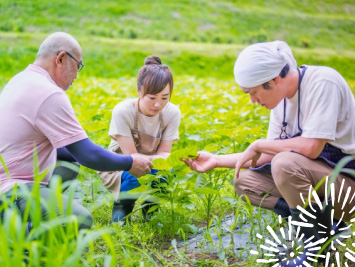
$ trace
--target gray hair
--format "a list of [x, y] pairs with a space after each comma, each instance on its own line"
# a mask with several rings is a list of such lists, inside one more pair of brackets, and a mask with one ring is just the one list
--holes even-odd
[[36, 60], [50, 56], [62, 51], [66, 51], [71, 52], [75, 51], [77, 52], [81, 52], [81, 49], [79, 43], [71, 35], [64, 32], [55, 32], [47, 37], [40, 46], [37, 55]]

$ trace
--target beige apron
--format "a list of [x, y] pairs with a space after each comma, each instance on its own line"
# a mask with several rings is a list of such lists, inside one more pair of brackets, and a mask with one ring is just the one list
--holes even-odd
[[[135, 108], [135, 112], [134, 129], [131, 129], [132, 136], [138, 153], [146, 155], [152, 155], [156, 154], [156, 152], [161, 141], [162, 135], [165, 128], [162, 112], [159, 113], [160, 127], [159, 133], [158, 137], [154, 137], [146, 134], [138, 130], [138, 122], [139, 102], [139, 98], [134, 102]], [[117, 198], [119, 194], [120, 190], [121, 182], [121, 176], [123, 171], [112, 171], [108, 172], [98, 172], [99, 175], [105, 188], [112, 192], [115, 196]], [[114, 147], [109, 149], [111, 151], [119, 154], [123, 154], [118, 144]]]

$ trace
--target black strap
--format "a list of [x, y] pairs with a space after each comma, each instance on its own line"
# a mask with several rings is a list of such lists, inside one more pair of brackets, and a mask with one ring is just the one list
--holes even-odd
[[[300, 67], [303, 69], [302, 74], [300, 71], [298, 67], [297, 70], [299, 75], [298, 88], [298, 114], [297, 112], [298, 123], [299, 135], [301, 135], [303, 131], [301, 127], [300, 126], [300, 106], [301, 88], [301, 83], [305, 73], [307, 69], [307, 67], [303, 66]], [[284, 139], [288, 138], [286, 130], [287, 123], [286, 120], [286, 99], [284, 99], [284, 111], [282, 124], [281, 128], [280, 139]]]

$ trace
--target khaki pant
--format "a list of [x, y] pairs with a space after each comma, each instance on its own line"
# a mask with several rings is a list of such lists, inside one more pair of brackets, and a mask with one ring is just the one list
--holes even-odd
[[[283, 152], [276, 155], [271, 162], [272, 170], [272, 175], [249, 170], [245, 170], [241, 172], [239, 177], [235, 182], [235, 189], [239, 196], [246, 195], [254, 206], [260, 206], [264, 208], [272, 210], [275, 206], [279, 198], [284, 198], [291, 208], [296, 208], [298, 205], [303, 206], [304, 204], [301, 199], [300, 194], [302, 194], [304, 200], [307, 201], [309, 192], [310, 185], [314, 188], [325, 176], [329, 176], [329, 180], [334, 169], [322, 160], [313, 160], [297, 153], [289, 152]], [[343, 216], [342, 220], [349, 221], [355, 213], [352, 209], [355, 204], [355, 197], [353, 198], [355, 191], [355, 180], [344, 175], [339, 175], [334, 183], [335, 192], [334, 207], [334, 217], [339, 219]], [[320, 201], [324, 200], [326, 183], [323, 183], [317, 191]], [[348, 189], [350, 193], [347, 198], [343, 208], [343, 203], [346, 197]]]

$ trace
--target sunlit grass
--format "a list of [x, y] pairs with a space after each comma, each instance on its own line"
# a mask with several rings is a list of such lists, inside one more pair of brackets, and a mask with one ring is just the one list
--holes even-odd
[[[74, 216], [69, 212], [64, 214], [60, 211], [61, 195], [61, 183], [59, 179], [51, 185], [51, 200], [48, 202], [40, 198], [39, 191], [39, 183], [40, 179], [35, 179], [37, 180], [31, 192], [25, 186], [21, 186], [14, 189], [12, 194], [6, 198], [2, 195], [0, 210], [3, 214], [3, 219], [0, 223], [0, 240], [1, 244], [0, 255], [0, 266], [37, 266], [86, 266], [85, 262], [95, 263], [100, 257], [105, 258], [110, 255], [109, 248], [107, 255], [101, 255], [87, 254], [87, 249], [90, 244], [99, 238], [104, 239], [107, 246], [110, 247], [111, 238], [109, 234], [113, 231], [109, 229], [101, 229], [92, 231], [82, 230], [78, 233], [78, 218]], [[23, 218], [19, 213], [18, 209], [13, 203], [15, 197], [23, 197], [28, 203]], [[47, 206], [48, 216], [45, 220], [41, 216], [41, 205]], [[70, 186], [68, 195], [73, 199], [75, 188], [78, 183], [76, 182]], [[30, 217], [31, 219], [31, 229], [26, 221]], [[70, 207], [71, 202], [67, 203]]]

